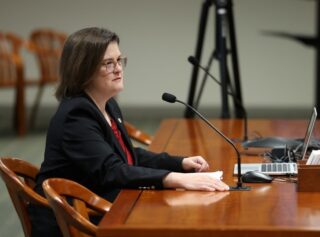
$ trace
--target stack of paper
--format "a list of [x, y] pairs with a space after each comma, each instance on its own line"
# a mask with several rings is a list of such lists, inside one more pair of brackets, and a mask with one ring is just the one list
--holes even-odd
[[312, 150], [312, 151], [306, 163], [308, 165], [320, 165], [320, 150]]

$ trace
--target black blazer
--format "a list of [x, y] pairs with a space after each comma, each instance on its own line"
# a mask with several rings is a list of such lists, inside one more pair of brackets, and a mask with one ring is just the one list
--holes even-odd
[[115, 100], [111, 98], [106, 105], [106, 110], [116, 123], [123, 136], [123, 140], [130, 151], [132, 155], [134, 162], [133, 166], [127, 164], [127, 159], [122, 149], [111, 128], [100, 111], [95, 104], [85, 93], [77, 97], [64, 99], [61, 103], [56, 113], [52, 119], [48, 130], [46, 144], [45, 157], [40, 169], [37, 179], [36, 191], [43, 194], [41, 185], [44, 180], [51, 177], [60, 177], [73, 180], [85, 186], [94, 192], [112, 202], [122, 188], [147, 189], [163, 189], [162, 182], [163, 177], [171, 171], [182, 172], [182, 158], [170, 156], [166, 153], [157, 154], [141, 148], [134, 148], [124, 126], [121, 112]]

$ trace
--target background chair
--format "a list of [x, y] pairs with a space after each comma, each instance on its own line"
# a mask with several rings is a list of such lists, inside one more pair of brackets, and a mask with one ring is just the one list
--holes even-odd
[[[93, 236], [95, 236], [97, 231], [97, 226], [89, 221], [89, 216], [87, 206], [91, 208], [99, 213], [104, 214], [109, 210], [112, 204], [104, 199], [98, 196], [83, 186], [75, 182], [69, 180], [57, 178], [51, 178], [53, 179], [48, 179], [43, 182], [43, 188], [48, 201], [54, 211], [58, 223], [64, 237], [84, 236], [83, 233]], [[66, 201], [66, 197], [73, 199], [73, 206]]]
[[24, 233], [26, 237], [31, 237], [31, 223], [28, 212], [28, 206], [32, 204], [49, 207], [47, 200], [33, 190], [35, 183], [35, 178], [39, 170], [37, 167], [25, 161], [14, 158], [6, 157], [4, 158], [0, 158], [0, 172], [1, 176], [4, 181], [14, 206], [22, 225]]
[[55, 83], [59, 80], [59, 64], [60, 58], [64, 43], [67, 37], [65, 33], [55, 30], [51, 29], [37, 29], [32, 31], [30, 35], [29, 41], [27, 45], [28, 49], [35, 55], [38, 65], [40, 76], [38, 84], [39, 88], [31, 111], [30, 120], [30, 127], [34, 127], [33, 126], [35, 122], [43, 91], [45, 85]]
[[18, 36], [12, 33], [0, 32], [0, 88], [15, 88], [15, 98], [13, 118], [14, 122], [14, 126], [17, 131], [18, 135], [24, 135], [26, 131], [25, 101], [24, 98], [24, 70], [22, 58], [20, 56], [20, 50], [23, 45], [24, 41]]
[[[39, 87], [30, 115], [30, 127], [34, 125], [44, 86], [49, 83], [55, 83], [59, 77], [58, 68], [60, 56], [66, 35], [63, 33], [48, 29], [40, 29], [32, 32], [29, 40], [27, 41], [16, 34], [9, 32], [0, 32], [0, 88], [15, 88], [14, 119], [14, 127], [16, 128], [18, 135], [25, 135], [27, 128], [26, 123], [25, 96], [25, 87], [29, 85], [38, 85]], [[26, 79], [24, 73], [24, 63], [20, 53], [21, 47], [26, 47], [36, 56], [39, 67], [40, 75], [40, 79]]]
[[[14, 124], [19, 135], [24, 135], [26, 131], [25, 91], [25, 87], [29, 85], [38, 85], [39, 87], [31, 112], [29, 122], [30, 127], [34, 126], [44, 87], [47, 83], [56, 83], [59, 79], [59, 74], [58, 70], [59, 66], [59, 62], [63, 46], [67, 36], [63, 33], [50, 29], [37, 29], [32, 32], [30, 36], [30, 40], [26, 41], [17, 35], [12, 33], [4, 33], [0, 32], [0, 87], [13, 87], [16, 91], [16, 97], [14, 105]], [[22, 58], [20, 54], [20, 50], [23, 46], [27, 47], [36, 57], [39, 67], [40, 75], [40, 79], [25, 79], [24, 74], [24, 66]], [[124, 122], [130, 137], [135, 141], [145, 145], [150, 145], [152, 140], [151, 136], [140, 130], [128, 122]]]

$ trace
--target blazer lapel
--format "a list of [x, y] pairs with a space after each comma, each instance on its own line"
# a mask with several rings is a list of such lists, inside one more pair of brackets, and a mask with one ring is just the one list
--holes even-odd
[[114, 118], [114, 120], [117, 125], [117, 126], [121, 133], [122, 137], [123, 140], [127, 148], [130, 152], [132, 156], [134, 164], [136, 164], [136, 160], [135, 155], [132, 149], [133, 147], [131, 140], [127, 133], [122, 120], [120, 117], [116, 117], [118, 118]]
[[[86, 93], [83, 93], [83, 97], [84, 96], [96, 107], [98, 114], [101, 123], [104, 128], [105, 132], [106, 140], [110, 141], [112, 146], [116, 149], [116, 152], [124, 162], [127, 162], [127, 158], [125, 153], [123, 150], [112, 129], [106, 121], [103, 115], [94, 102]], [[108, 102], [105, 107], [106, 111], [110, 114], [116, 123], [118, 124], [116, 116], [113, 114], [116, 114], [113, 109], [111, 105], [110, 107], [110, 102]], [[120, 127], [122, 127], [118, 125], [118, 129]], [[131, 150], [130, 150], [132, 154], [133, 154]], [[121, 132], [123, 132], [122, 129]]]
[[110, 129], [112, 133], [111, 138], [112, 136], [113, 143], [115, 148], [117, 149], [118, 153], [123, 161], [127, 162], [126, 154], [125, 153], [120, 144], [113, 131], [111, 127], [110, 128]]
[[[116, 124], [122, 136], [122, 138], [127, 148], [130, 152], [132, 156], [134, 164], [136, 163], [136, 160], [135, 155], [132, 149], [132, 146], [131, 141], [124, 127], [124, 126], [123, 122], [121, 118], [112, 108], [107, 102], [106, 109]], [[121, 157], [126, 163], [128, 162], [127, 159], [126, 155], [121, 146], [119, 142], [113, 132], [111, 126], [110, 129], [112, 132], [112, 136], [113, 142], [119, 153], [120, 155], [121, 153]]]

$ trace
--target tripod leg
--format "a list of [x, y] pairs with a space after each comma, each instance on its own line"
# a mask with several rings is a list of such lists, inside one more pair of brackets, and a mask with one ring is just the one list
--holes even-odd
[[225, 47], [226, 41], [227, 40], [223, 37], [222, 36], [221, 42], [221, 46], [220, 65], [221, 85], [222, 85], [221, 89], [222, 103], [222, 113], [221, 117], [224, 118], [230, 118], [229, 108], [228, 99], [228, 95], [227, 91], [228, 87], [228, 81], [227, 77], [228, 73], [227, 72], [226, 57], [226, 53], [222, 53], [226, 51], [226, 45]]
[[[235, 93], [237, 97], [238, 103], [234, 103], [235, 110], [236, 116], [237, 118], [241, 118], [244, 116], [243, 113], [242, 97], [240, 80], [240, 76], [238, 60], [237, 47], [235, 29], [233, 13], [232, 6], [232, 0], [229, 0], [226, 7], [227, 9], [227, 16], [229, 25], [230, 45], [231, 56], [233, 72], [234, 83], [235, 89]], [[241, 105], [238, 104], [241, 103]], [[242, 104], [242, 109], [241, 107]]]
[[[205, 85], [207, 80], [208, 75], [206, 72], [203, 77], [202, 81], [198, 94], [197, 98], [194, 105], [195, 108], [198, 108], [203, 91]], [[214, 51], [211, 55], [207, 66], [206, 69], [209, 71], [212, 64], [213, 60], [215, 56], [215, 52]]]
[[[234, 104], [234, 106], [241, 106], [242, 102], [239, 101], [237, 96], [236, 95], [234, 87], [234, 85], [232, 84], [231, 77], [228, 69], [227, 71], [227, 79], [228, 91], [233, 92], [231, 93], [235, 95], [236, 96], [232, 96], [232, 100]], [[227, 69], [228, 67], [228, 62], [227, 64]], [[241, 103], [240, 105], [238, 104]], [[237, 117], [237, 114], [236, 115]]]
[[220, 3], [221, 2], [216, 2], [216, 43], [217, 55], [220, 65], [220, 73], [221, 89], [222, 111], [221, 117], [224, 118], [230, 118], [229, 106], [228, 101], [228, 83], [227, 74], [228, 76], [227, 69], [227, 59], [226, 38], [226, 34], [225, 30], [226, 26], [226, 10], [223, 1]]
[[[201, 15], [200, 20], [198, 36], [197, 44], [196, 49], [195, 58], [200, 61], [200, 59], [202, 55], [202, 50], [205, 33], [207, 22], [209, 8], [212, 6], [212, 0], [205, 0], [202, 5]], [[188, 102], [189, 105], [193, 106], [194, 102], [194, 95], [196, 90], [197, 84], [197, 80], [199, 68], [197, 66], [193, 66], [192, 76], [191, 77], [191, 81], [189, 89]], [[186, 108], [185, 113], [185, 118], [190, 118], [194, 117], [194, 112], [188, 108]]]

